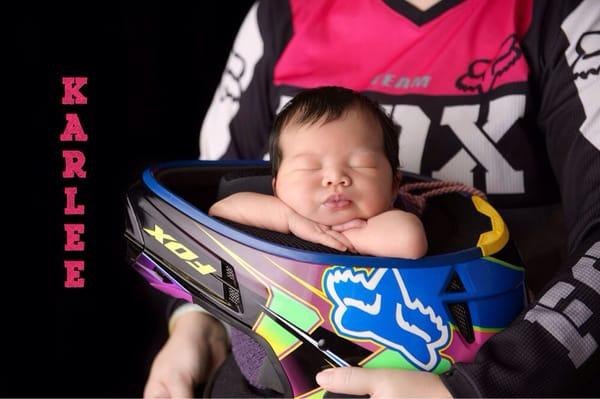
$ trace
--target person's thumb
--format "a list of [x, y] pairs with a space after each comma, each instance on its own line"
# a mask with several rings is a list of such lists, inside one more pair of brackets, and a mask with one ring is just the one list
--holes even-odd
[[157, 381], [151, 380], [146, 385], [143, 394], [143, 398], [146, 399], [170, 398], [171, 396], [166, 386], [162, 383]]
[[172, 394], [170, 397], [175, 399], [194, 398], [193, 389], [193, 385], [191, 382], [187, 382], [179, 381], [179, 383], [173, 385], [169, 388]]
[[356, 367], [343, 367], [324, 370], [316, 375], [317, 383], [323, 388], [328, 391], [338, 393], [342, 393], [354, 395], [369, 395], [373, 394], [373, 379], [371, 374], [373, 370]]

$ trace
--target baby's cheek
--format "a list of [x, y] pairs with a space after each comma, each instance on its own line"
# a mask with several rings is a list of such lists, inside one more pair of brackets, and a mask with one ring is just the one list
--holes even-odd
[[290, 186], [284, 191], [282, 190], [279, 194], [279, 199], [295, 211], [299, 213], [304, 213], [305, 204], [309, 201], [303, 191], [296, 188]]
[[365, 218], [370, 218], [386, 211], [392, 209], [393, 203], [390, 198], [384, 195], [382, 195], [377, 198], [372, 200], [365, 205]]

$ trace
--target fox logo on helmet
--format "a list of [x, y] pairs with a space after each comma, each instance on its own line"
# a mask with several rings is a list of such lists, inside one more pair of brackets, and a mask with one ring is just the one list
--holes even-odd
[[323, 285], [327, 296], [333, 301], [332, 323], [338, 331], [344, 335], [354, 338], [370, 339], [389, 348], [400, 352], [403, 356], [420, 369], [430, 371], [434, 369], [441, 359], [438, 350], [447, 344], [450, 336], [448, 325], [436, 314], [431, 306], [426, 306], [417, 298], [411, 299], [405, 284], [399, 271], [395, 269], [378, 269], [369, 276], [365, 271], [355, 271], [346, 267], [336, 267], [327, 270], [323, 276]]

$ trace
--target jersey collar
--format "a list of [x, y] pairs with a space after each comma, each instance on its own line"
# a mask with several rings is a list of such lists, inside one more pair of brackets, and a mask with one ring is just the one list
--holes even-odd
[[385, 4], [414, 23], [416, 25], [421, 26], [434, 19], [458, 4], [465, 0], [443, 0], [425, 11], [422, 11], [405, 0], [383, 0]]

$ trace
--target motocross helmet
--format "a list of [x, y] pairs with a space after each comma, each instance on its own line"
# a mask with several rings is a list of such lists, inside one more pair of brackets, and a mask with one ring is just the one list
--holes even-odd
[[[148, 169], [127, 194], [127, 239], [129, 260], [152, 286], [172, 296], [201, 305], [216, 317], [253, 337], [269, 356], [283, 395], [287, 397], [322, 397], [324, 393], [314, 380], [315, 374], [325, 368], [350, 366], [400, 368], [441, 373], [449, 369], [453, 363], [471, 361], [480, 346], [494, 334], [508, 326], [525, 306], [524, 270], [502, 219], [493, 207], [482, 198], [459, 193], [446, 194], [430, 199], [422, 217], [429, 243], [428, 255], [418, 260], [366, 256], [344, 253], [288, 235], [239, 224], [208, 216], [207, 211], [215, 201], [237, 191], [272, 192], [270, 165], [265, 162], [226, 161], [190, 161], [159, 165]], [[403, 180], [422, 181], [424, 177], [403, 172]]]

